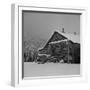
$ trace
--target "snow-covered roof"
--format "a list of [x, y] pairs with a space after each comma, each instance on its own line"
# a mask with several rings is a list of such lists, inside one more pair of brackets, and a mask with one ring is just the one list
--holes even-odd
[[58, 43], [69, 40], [67, 39], [63, 39], [65, 40], [62, 40], [51, 42], [48, 44], [54, 44]]
[[80, 43], [80, 35], [76, 34], [75, 36], [75, 34], [67, 33], [63, 33], [58, 30], [56, 30], [56, 31], [67, 38], [69, 39], [67, 40], [70, 40], [74, 42], [75, 43]]
[[43, 47], [39, 47], [38, 50], [38, 51], [43, 49], [44, 45]]
[[[65, 41], [70, 40], [75, 43], [80, 43], [80, 35], [76, 34], [75, 36], [75, 34], [67, 33], [63, 33], [58, 30], [54, 30], [57, 32], [67, 38], [68, 39], [61, 40], [50, 42], [49, 43], [49, 44], [53, 44], [58, 43]], [[40, 48], [37, 49], [39, 50], [43, 49], [45, 45]], [[52, 35], [53, 35], [53, 34], [52, 33]], [[47, 43], [47, 42], [46, 41], [46, 43]]]
[[47, 54], [40, 54], [39, 52], [38, 56], [45, 56], [49, 57], [51, 55]]

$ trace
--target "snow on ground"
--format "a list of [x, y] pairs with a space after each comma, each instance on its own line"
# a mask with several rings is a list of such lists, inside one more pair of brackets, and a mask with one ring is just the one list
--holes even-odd
[[80, 75], [80, 64], [67, 64], [53, 63], [38, 64], [36, 63], [24, 62], [24, 77], [30, 77], [45, 76], [51, 76], [66, 75]]

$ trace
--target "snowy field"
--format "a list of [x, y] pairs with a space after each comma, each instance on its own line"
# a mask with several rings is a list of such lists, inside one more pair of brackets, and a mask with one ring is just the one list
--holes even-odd
[[53, 63], [38, 64], [35, 63], [25, 62], [24, 63], [24, 77], [30, 77], [45, 76], [52, 76], [67, 75], [80, 75], [80, 64], [67, 64]]

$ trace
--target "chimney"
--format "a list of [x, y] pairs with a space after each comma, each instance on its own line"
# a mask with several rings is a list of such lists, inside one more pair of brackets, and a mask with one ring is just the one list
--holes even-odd
[[74, 36], [75, 35], [78, 33], [74, 32]]
[[64, 28], [62, 28], [62, 33], [65, 33]]

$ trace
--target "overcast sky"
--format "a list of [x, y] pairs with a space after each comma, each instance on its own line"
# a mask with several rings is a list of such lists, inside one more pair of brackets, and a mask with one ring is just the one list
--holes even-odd
[[78, 35], [80, 32], [80, 15], [70, 14], [58, 14], [48, 13], [32, 12], [24, 12], [23, 14], [23, 18], [24, 22], [23, 22], [24, 38], [26, 39], [30, 39], [31, 37], [38, 38], [46, 39], [47, 40], [55, 30], [55, 29], [59, 29], [57, 30], [62, 31], [62, 28], [64, 28], [66, 33], [72, 33], [76, 32]]

